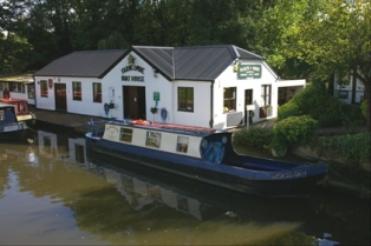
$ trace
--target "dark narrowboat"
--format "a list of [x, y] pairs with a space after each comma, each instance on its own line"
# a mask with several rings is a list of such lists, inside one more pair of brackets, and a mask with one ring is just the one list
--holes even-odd
[[26, 123], [18, 121], [16, 115], [14, 106], [12, 105], [0, 103], [0, 139], [8, 139], [15, 138], [23, 134], [24, 130], [27, 129]]
[[327, 175], [327, 165], [323, 164], [303, 163], [291, 163], [282, 161], [238, 155], [233, 149], [230, 132], [218, 132], [214, 129], [141, 121], [126, 121], [122, 122], [110, 121], [104, 123], [104, 128], [100, 132], [93, 126], [91, 131], [86, 134], [88, 151], [93, 154], [97, 153], [106, 154], [127, 160], [142, 165], [204, 182], [237, 191], [267, 196], [293, 196], [305, 194]]

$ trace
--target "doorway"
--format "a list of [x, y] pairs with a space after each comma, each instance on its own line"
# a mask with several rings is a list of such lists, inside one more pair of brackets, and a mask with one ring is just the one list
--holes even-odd
[[56, 111], [66, 112], [67, 111], [67, 107], [66, 90], [66, 84], [56, 83], [54, 84], [55, 92], [55, 103]]
[[145, 120], [146, 118], [146, 108], [145, 91], [145, 87], [141, 86], [123, 86], [123, 96], [124, 114], [124, 118], [127, 119], [141, 119]]

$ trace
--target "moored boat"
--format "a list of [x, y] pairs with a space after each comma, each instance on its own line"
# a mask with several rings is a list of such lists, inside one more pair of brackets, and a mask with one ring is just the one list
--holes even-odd
[[16, 115], [14, 106], [12, 105], [0, 103], [0, 139], [9, 138], [14, 138], [22, 134], [27, 127], [25, 123], [23, 122], [18, 121]]
[[222, 187], [241, 192], [270, 196], [287, 196], [304, 194], [314, 187], [327, 174], [327, 166], [323, 164], [290, 163], [276, 160], [259, 158], [239, 155], [234, 151], [231, 140], [231, 132], [219, 132], [213, 129], [169, 124], [129, 121], [121, 122], [111, 121], [104, 124], [104, 131], [92, 130], [86, 134], [88, 151], [106, 154], [117, 157], [149, 167], [161, 170]]
[[14, 106], [15, 113], [18, 121], [33, 122], [31, 121], [35, 120], [35, 117], [29, 110], [27, 101], [25, 100], [10, 98], [0, 98], [0, 103], [12, 105]]

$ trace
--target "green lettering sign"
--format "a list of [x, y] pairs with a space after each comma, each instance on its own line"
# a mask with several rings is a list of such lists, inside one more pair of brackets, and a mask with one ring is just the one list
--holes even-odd
[[240, 79], [252, 78], [256, 79], [257, 78], [261, 78], [261, 65], [253, 65], [242, 62], [241, 61], [238, 65], [237, 74], [237, 78]]

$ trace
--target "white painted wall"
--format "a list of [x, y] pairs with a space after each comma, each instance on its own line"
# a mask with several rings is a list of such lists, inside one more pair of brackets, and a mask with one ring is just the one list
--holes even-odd
[[[174, 95], [173, 107], [174, 123], [182, 124], [187, 125], [195, 125], [203, 127], [209, 127], [210, 118], [211, 98], [211, 82], [197, 81], [175, 81], [173, 88], [172, 95]], [[190, 112], [178, 111], [178, 97], [177, 95], [178, 87], [194, 87], [194, 111]]]
[[[349, 76], [349, 83], [345, 85], [341, 84], [338, 83], [339, 79], [339, 78], [338, 74], [335, 74], [334, 81], [334, 96], [339, 97], [339, 99], [345, 103], [350, 104], [352, 103], [352, 97], [353, 79], [353, 75]], [[355, 101], [356, 103], [360, 103], [364, 97], [365, 95], [365, 90], [363, 82], [357, 78], [355, 96]], [[343, 91], [348, 93], [347, 97], [341, 98], [339, 94]]]
[[224, 88], [231, 87], [237, 87], [237, 93], [236, 112], [244, 112], [245, 90], [249, 89], [253, 89], [253, 105], [248, 108], [249, 110], [253, 110], [255, 114], [253, 120], [255, 122], [262, 120], [259, 117], [259, 107], [263, 106], [263, 101], [261, 95], [261, 87], [263, 84], [272, 85], [272, 98], [273, 114], [271, 118], [276, 117], [277, 103], [277, 91], [274, 86], [276, 79], [275, 74], [272, 74], [271, 69], [263, 62], [256, 61], [252, 61], [248, 64], [255, 65], [261, 65], [262, 68], [261, 73], [261, 78], [255, 79], [254, 78], [242, 79], [242, 80], [237, 78], [237, 73], [233, 71], [233, 64], [227, 67], [221, 75], [215, 80], [214, 89], [214, 127], [218, 129], [226, 128], [226, 123], [227, 113], [223, 113], [224, 97]]
[[[103, 106], [105, 101], [109, 101], [107, 99], [108, 96], [107, 93], [104, 93], [103, 84], [101, 79], [95, 78], [86, 78], [58, 77], [38, 77], [40, 76], [36, 77], [35, 76], [36, 84], [35, 90], [37, 99], [37, 108], [52, 110], [56, 110], [55, 101], [55, 96], [54, 92], [55, 88], [55, 83], [59, 83], [67, 85], [66, 86], [67, 108], [67, 112], [79, 114], [100, 116], [103, 117], [105, 116], [104, 108]], [[93, 83], [95, 82], [102, 83], [102, 102], [98, 103], [93, 101]], [[51, 89], [48, 85], [48, 97], [40, 97], [40, 85], [39, 81], [43, 80], [47, 80], [53, 79], [53, 85]], [[74, 81], [81, 82], [82, 92], [82, 100], [80, 101], [73, 100], [73, 96], [72, 83]]]
[[[40, 80], [45, 80], [52, 79], [54, 83], [65, 83], [67, 92], [67, 112], [105, 117], [104, 104], [113, 102], [115, 106], [114, 109], [110, 110], [109, 116], [117, 119], [122, 120], [124, 116], [124, 109], [123, 86], [141, 86], [145, 87], [146, 99], [146, 116], [147, 120], [162, 122], [160, 112], [163, 107], [169, 112], [166, 122], [173, 123], [205, 127], [209, 127], [210, 119], [213, 118], [214, 128], [221, 129], [226, 129], [226, 120], [227, 114], [223, 112], [223, 89], [227, 87], [237, 87], [237, 100], [236, 111], [244, 113], [245, 89], [253, 89], [253, 105], [249, 106], [248, 110], [253, 110], [255, 114], [253, 119], [254, 123], [264, 119], [259, 119], [259, 108], [264, 104], [261, 96], [263, 84], [272, 85], [272, 110], [273, 114], [268, 119], [273, 118], [277, 116], [278, 101], [278, 88], [281, 86], [296, 86], [305, 84], [305, 80], [287, 81], [281, 82], [272, 69], [263, 61], [250, 61], [250, 65], [261, 65], [262, 69], [262, 74], [261, 78], [255, 79], [251, 78], [241, 80], [237, 78], [237, 73], [233, 71], [233, 64], [227, 67], [217, 78], [213, 85], [211, 81], [170, 81], [161, 74], [155, 72], [154, 68], [133, 51], [129, 54], [135, 58], [135, 64], [144, 68], [144, 75], [137, 71], [129, 71], [123, 74], [129, 76], [144, 76], [144, 82], [122, 81], [122, 68], [128, 65], [128, 55], [125, 57], [111, 70], [101, 79], [95, 78], [80, 78], [36, 76], [36, 89], [37, 107], [42, 109], [55, 110], [54, 84], [50, 89], [47, 98], [40, 97]], [[178, 87], [194, 87], [194, 112], [184, 112], [178, 111], [178, 98], [177, 93]], [[101, 82], [102, 86], [102, 103], [93, 103], [92, 82]], [[82, 101], [74, 101], [72, 98], [72, 81], [80, 81], [82, 86]], [[153, 99], [153, 92], [160, 92], [160, 100], [158, 106], [159, 112], [153, 115], [150, 109], [156, 105]], [[211, 91], [213, 91], [213, 114], [211, 117]]]
[[154, 74], [154, 69], [134, 52], [129, 52], [135, 59], [135, 64], [144, 68], [144, 75], [136, 71], [128, 71], [123, 75], [132, 76], [144, 76], [144, 82], [134, 82], [122, 81], [121, 77], [123, 74], [121, 70], [128, 64], [128, 55], [114, 67], [102, 80], [103, 87], [102, 88], [108, 95], [114, 89], [115, 98], [110, 97], [106, 99], [108, 103], [111, 99], [115, 102], [115, 107], [112, 111], [112, 116], [118, 119], [123, 119], [124, 115], [123, 102], [123, 86], [144, 86], [146, 95], [146, 116], [147, 120], [158, 121], [162, 122], [159, 111], [156, 115], [151, 114], [150, 108], [155, 106], [155, 103], [153, 99], [153, 93], [156, 91], [160, 92], [160, 100], [158, 106], [159, 109], [166, 108], [168, 112], [168, 117], [167, 122], [172, 122], [173, 120], [172, 108], [173, 104], [173, 100], [172, 89], [173, 83], [169, 81], [159, 73]]

